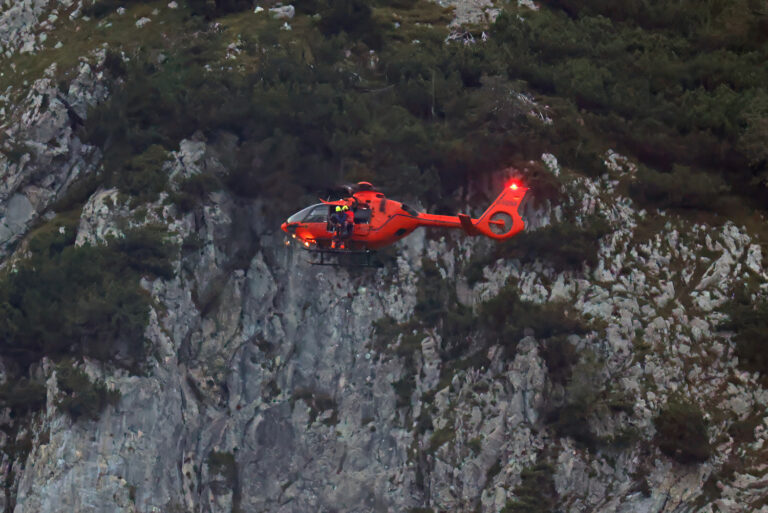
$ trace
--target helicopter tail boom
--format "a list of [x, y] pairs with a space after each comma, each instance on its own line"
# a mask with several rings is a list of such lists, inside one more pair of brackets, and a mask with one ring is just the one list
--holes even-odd
[[498, 240], [502, 240], [512, 237], [524, 229], [525, 224], [520, 214], [519, 209], [528, 190], [527, 188], [514, 182], [507, 185], [501, 193], [486, 211], [476, 220], [465, 214], [459, 214], [455, 216], [449, 216], [419, 213], [417, 218], [420, 226], [428, 226], [448, 228], [462, 228], [469, 236], [482, 235]]

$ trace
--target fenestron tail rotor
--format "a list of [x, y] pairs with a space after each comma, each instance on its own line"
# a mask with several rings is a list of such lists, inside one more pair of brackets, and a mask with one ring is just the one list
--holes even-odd
[[515, 181], [506, 186], [502, 192], [492, 204], [473, 225], [474, 229], [487, 236], [496, 239], [506, 239], [515, 235], [524, 229], [525, 225], [519, 210], [525, 196], [529, 189]]

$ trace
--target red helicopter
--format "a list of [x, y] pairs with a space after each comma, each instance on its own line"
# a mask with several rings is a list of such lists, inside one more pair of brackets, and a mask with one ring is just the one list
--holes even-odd
[[[524, 222], [520, 214], [519, 209], [529, 189], [514, 179], [506, 185], [501, 193], [486, 211], [476, 220], [465, 214], [453, 216], [437, 215], [418, 212], [405, 204], [388, 199], [368, 182], [361, 182], [349, 188], [347, 197], [334, 201], [324, 201], [307, 207], [291, 216], [281, 226], [282, 230], [289, 234], [307, 250], [321, 255], [321, 261], [312, 263], [325, 264], [324, 254], [370, 254], [374, 250], [390, 245], [405, 237], [421, 226], [462, 229], [470, 236], [481, 234], [494, 239], [502, 240], [510, 238], [524, 229]], [[349, 223], [334, 223], [332, 217], [337, 207], [352, 212]]]

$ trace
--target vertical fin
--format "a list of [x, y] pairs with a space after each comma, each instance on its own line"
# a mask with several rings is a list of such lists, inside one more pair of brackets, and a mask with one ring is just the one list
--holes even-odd
[[519, 210], [525, 196], [529, 189], [523, 186], [514, 184], [506, 187], [486, 211], [475, 222], [473, 226], [479, 232], [491, 238], [499, 240], [510, 238], [524, 229], [525, 225]]

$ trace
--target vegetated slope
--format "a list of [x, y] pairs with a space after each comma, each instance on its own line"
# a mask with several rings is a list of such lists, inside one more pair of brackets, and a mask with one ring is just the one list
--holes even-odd
[[[35, 36], [34, 51], [6, 57], [19, 73], [7, 78], [5, 127], [2, 250], [13, 253], [2, 278], [4, 402], [9, 409], [5, 510], [207, 511], [396, 509], [400, 511], [665, 510], [715, 505], [722, 510], [763, 507], [765, 390], [760, 321], [767, 280], [762, 253], [766, 221], [748, 208], [764, 196], [765, 157], [755, 142], [764, 126], [762, 69], [752, 61], [765, 53], [762, 12], [732, 1], [701, 6], [667, 3], [619, 12], [596, 2], [577, 12], [565, 4], [534, 11], [509, 7], [489, 26], [446, 28], [453, 14], [427, 2], [300, 2], [293, 18], [277, 19], [237, 2], [126, 3], [100, 2], [71, 6]], [[514, 165], [537, 192], [528, 226], [539, 229], [502, 246], [437, 235], [415, 236], [373, 274], [313, 268], [282, 244], [276, 222], [333, 181], [368, 179], [435, 209], [482, 208], [507, 167]]]

